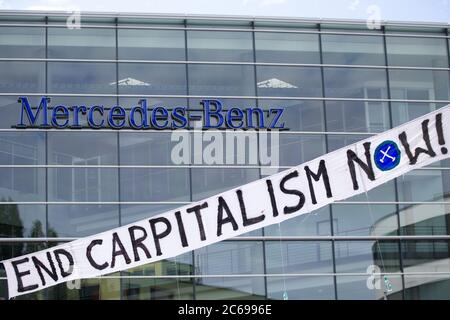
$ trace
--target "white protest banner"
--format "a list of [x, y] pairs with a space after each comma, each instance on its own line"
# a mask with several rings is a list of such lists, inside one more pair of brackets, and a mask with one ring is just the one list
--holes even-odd
[[306, 163], [191, 204], [134, 223], [33, 253], [3, 261], [6, 271], [10, 298], [39, 290], [70, 280], [95, 277], [162, 260], [263, 227], [310, 212], [333, 202], [351, 197], [369, 190], [410, 171], [449, 157], [446, 141], [450, 141], [450, 105], [449, 105], [400, 126], [324, 155]]

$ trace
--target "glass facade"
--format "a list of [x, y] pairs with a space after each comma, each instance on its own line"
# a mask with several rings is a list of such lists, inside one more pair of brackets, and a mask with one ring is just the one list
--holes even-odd
[[[202, 113], [201, 98], [220, 97], [226, 109], [233, 106], [285, 107], [285, 130], [279, 132], [279, 149], [279, 170], [298, 164], [408, 121], [450, 103], [449, 31], [435, 26], [431, 32], [397, 31], [384, 28], [378, 32], [336, 24], [332, 27], [309, 22], [302, 27], [285, 23], [263, 27], [245, 21], [227, 25], [225, 21], [197, 23], [175, 19], [157, 23], [145, 19], [128, 21], [120, 16], [114, 24], [85, 18], [81, 29], [67, 29], [65, 24], [47, 20], [43, 15], [41, 23], [5, 20], [0, 27], [0, 247], [0, 261], [57, 244], [67, 238], [83, 237], [142, 219], [266, 176], [261, 153], [253, 163], [251, 152], [238, 166], [224, 164], [198, 165], [195, 144], [187, 147], [194, 152], [187, 157], [187, 166], [173, 163], [173, 131], [145, 130], [91, 130], [82, 119], [78, 130], [14, 129], [20, 116], [18, 95], [28, 96], [32, 105], [37, 106], [43, 94], [51, 98], [50, 112], [55, 105], [104, 105], [106, 109], [118, 104], [128, 109], [147, 98], [149, 108], [187, 106], [191, 115]], [[450, 299], [450, 161], [443, 161], [400, 177], [369, 192], [290, 220], [166, 260], [102, 277], [66, 283], [24, 296], [19, 299], [431, 299]], [[0, 266], [0, 300], [7, 297], [6, 275]], [[387, 277], [393, 289], [385, 291], [384, 278], [372, 275], [376, 270]], [[260, 139], [265, 133], [260, 130], [247, 130], [249, 137]]]

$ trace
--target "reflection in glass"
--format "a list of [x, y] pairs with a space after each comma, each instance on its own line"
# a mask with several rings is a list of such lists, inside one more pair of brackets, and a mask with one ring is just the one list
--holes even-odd
[[118, 276], [118, 272], [110, 275], [114, 278], [102, 278], [82, 279], [80, 285], [79, 289], [75, 287], [73, 288], [68, 286], [67, 283], [62, 283], [44, 290], [47, 294], [47, 299], [52, 300], [117, 300], [121, 299], [121, 280]]
[[223, 61], [246, 62], [253, 61], [253, 55], [252, 32], [242, 32], [210, 31], [187, 31], [188, 60], [193, 61]]
[[115, 59], [115, 30], [112, 28], [87, 28], [85, 27], [77, 29], [61, 28], [50, 28], [48, 30], [48, 58], [69, 59]]
[[32, 165], [45, 164], [45, 133], [41, 132], [0, 132], [0, 165]]
[[322, 86], [320, 68], [316, 67], [297, 67], [275, 66], [257, 66], [257, 91], [259, 96], [292, 97], [317, 97], [322, 96]]
[[382, 36], [352, 35], [328, 34], [323, 34], [321, 38], [322, 40], [323, 63], [328, 64], [364, 65], [384, 65], [385, 63], [383, 38]]
[[388, 64], [391, 66], [401, 66], [424, 67], [437, 67], [448, 68], [448, 61], [446, 43], [445, 38], [430, 38], [408, 37], [394, 37], [386, 36], [386, 44], [388, 60]]
[[254, 67], [247, 65], [210, 65], [192, 64], [188, 66], [189, 78], [189, 84], [190, 94], [195, 95], [202, 95], [206, 97], [217, 96], [236, 96], [240, 95], [247, 96], [255, 95], [254, 74]]
[[42, 237], [46, 235], [45, 225], [46, 227], [45, 206], [43, 205], [10, 204], [2, 204], [4, 198], [0, 200], [0, 238], [4, 238], [11, 237], [15, 238], [30, 237]]
[[324, 131], [323, 108], [323, 102], [319, 101], [303, 100], [265, 100], [258, 100], [259, 107], [265, 110], [269, 110], [271, 108], [283, 108], [284, 110], [282, 117], [281, 116], [280, 122], [285, 124], [285, 128], [291, 131], [317, 131], [321, 132]]
[[256, 62], [294, 63], [312, 63], [310, 64], [320, 63], [318, 36], [317, 34], [285, 33], [255, 32]]
[[192, 278], [162, 278], [161, 279], [155, 278], [148, 278], [144, 279], [140, 278], [124, 278], [122, 281], [122, 299], [125, 300], [193, 300], [194, 295]]
[[133, 205], [127, 204], [121, 204], [121, 210], [120, 208], [121, 216], [121, 224], [124, 225], [148, 218], [155, 215], [169, 211], [173, 209], [177, 209], [181, 204], [167, 204], [169, 205], [161, 204], [131, 204]]
[[[447, 105], [444, 103], [431, 103], [423, 102], [425, 103], [418, 102], [420, 103], [414, 102], [391, 102], [392, 110], [392, 116], [393, 126], [397, 126], [404, 123], [436, 110]], [[425, 96], [421, 98], [426, 98]]]
[[201, 275], [218, 275], [249, 274], [247, 275], [264, 273], [263, 260], [263, 251], [262, 242], [246, 241], [228, 241], [214, 244], [195, 250], [195, 258], [196, 274]]
[[423, 204], [404, 204], [400, 205], [400, 214], [401, 234], [408, 235], [450, 235], [450, 209], [449, 205], [443, 204]]
[[343, 236], [364, 236], [387, 235], [397, 235], [398, 223], [397, 224], [396, 205], [365, 204], [364, 205], [356, 204], [336, 204], [332, 206], [333, 221], [334, 235]]
[[[132, 63], [119, 63], [119, 73], [118, 86], [120, 94], [155, 94], [159, 95], [168, 94], [181, 95], [186, 94], [186, 67], [181, 64], [152, 64], [148, 63], [144, 64]], [[112, 87], [116, 87], [116, 82], [112, 82]]]
[[218, 193], [250, 182], [259, 179], [259, 169], [233, 168], [192, 168], [192, 190], [193, 200], [203, 199]]
[[279, 144], [272, 149], [271, 152], [279, 152], [280, 162], [279, 160], [281, 166], [295, 166], [325, 154], [325, 137], [322, 135], [313, 135], [297, 134], [281, 133], [279, 136]]
[[188, 169], [180, 168], [120, 168], [121, 201], [189, 201], [189, 174]]
[[111, 63], [93, 63], [71, 62], [48, 62], [48, 91], [55, 93], [73, 93], [112, 94], [116, 92], [116, 87], [115, 83], [116, 75], [115, 69], [117, 64]]
[[440, 70], [389, 70], [389, 75], [391, 95], [391, 99], [423, 100], [449, 100], [449, 72]]
[[326, 236], [331, 235], [330, 217], [329, 206], [324, 207], [306, 214], [298, 216], [282, 222], [280, 224], [276, 224], [265, 227], [265, 236]]
[[[179, 141], [171, 141], [172, 136], [173, 134], [169, 132], [134, 132], [132, 133], [124, 132], [120, 134], [120, 160], [122, 165], [173, 165], [171, 157], [171, 153], [174, 147]], [[184, 133], [183, 138], [188, 138], [191, 134]]]
[[[111, 132], [68, 132], [63, 131], [59, 132], [49, 132], [47, 137], [48, 141], [48, 158], [49, 164], [78, 165], [110, 165], [117, 164], [117, 133]], [[70, 144], [66, 143], [70, 140]]]
[[387, 275], [392, 288], [392, 292], [386, 292], [384, 281], [383, 277], [374, 276], [374, 282], [379, 283], [379, 288], [375, 285], [369, 288], [368, 285], [370, 279], [368, 280], [369, 275], [365, 276], [336, 276], [337, 288], [337, 295], [339, 300], [402, 300], [402, 280], [401, 276], [393, 275]]
[[56, 232], [59, 237], [79, 237], [88, 236], [115, 228], [119, 226], [119, 214], [117, 205], [48, 205], [48, 225]]
[[182, 30], [156, 30], [134, 29], [118, 29], [118, 58], [126, 60], [162, 60], [166, 61], [185, 60], [185, 46], [184, 31]]
[[266, 241], [266, 272], [270, 274], [280, 274], [289, 273], [293, 274], [310, 273], [332, 273], [333, 271], [332, 251], [331, 242], [327, 241]]
[[440, 275], [405, 275], [404, 279], [405, 287], [405, 300], [450, 300], [450, 275], [446, 274]]
[[236, 299], [243, 300], [258, 300], [265, 299], [265, 285], [264, 277], [257, 277], [248, 276], [244, 277], [205, 277], [196, 279], [195, 288], [195, 294], [196, 300], [232, 300]]
[[[40, 93], [45, 92], [45, 63], [41, 62], [24, 62], [0, 61], [0, 93]], [[11, 123], [12, 125], [17, 123]]]
[[398, 253], [399, 247], [397, 242], [379, 241], [335, 241], [335, 250], [336, 272], [343, 273], [366, 273], [368, 267], [374, 265], [379, 267], [382, 272], [396, 272], [400, 271], [399, 252]]
[[45, 58], [45, 29], [37, 27], [0, 27], [0, 58]]
[[405, 273], [424, 272], [448, 272], [450, 265], [450, 252], [449, 248], [450, 242], [446, 240], [436, 240], [432, 241], [428, 240], [406, 240], [402, 242], [402, 246], [403, 268]]
[[0, 198], [2, 202], [27, 201], [45, 201], [45, 169], [31, 168], [0, 168]]
[[88, 201], [92, 202], [105, 201], [118, 201], [118, 170], [114, 168], [48, 168], [49, 186], [48, 185], [49, 201]]
[[287, 299], [292, 300], [331, 300], [335, 299], [334, 282], [333, 277], [327, 276], [287, 276], [283, 277], [268, 277], [267, 280], [268, 299], [285, 300]]
[[428, 201], [445, 201], [449, 195], [450, 187], [450, 170], [415, 170], [397, 178], [399, 201], [411, 201], [415, 202]]
[[346, 132], [381, 132], [389, 129], [389, 113], [388, 104], [384, 102], [362, 101], [325, 101], [326, 107], [327, 129], [329, 131]]
[[386, 70], [382, 69], [346, 68], [338, 68], [324, 67], [324, 73], [325, 93], [326, 97], [349, 98], [383, 99], [387, 98]]

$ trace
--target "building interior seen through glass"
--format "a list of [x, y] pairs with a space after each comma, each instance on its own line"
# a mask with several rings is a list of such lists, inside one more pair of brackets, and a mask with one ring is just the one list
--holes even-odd
[[[66, 28], [66, 16], [21, 14], [0, 16], [0, 261], [141, 220], [269, 175], [267, 158], [274, 161], [277, 172], [294, 166], [406, 122], [450, 103], [449, 26], [387, 23], [378, 30], [368, 30], [365, 23], [290, 20], [268, 21], [262, 18], [219, 19], [142, 16], [84, 15], [79, 29]], [[67, 282], [16, 299], [420, 299], [450, 299], [450, 161], [445, 160], [401, 176], [368, 192], [278, 224], [165, 260], [96, 278]], [[189, 120], [185, 131], [188, 144], [186, 163], [175, 163], [173, 153], [178, 143], [177, 130], [133, 130], [127, 122], [123, 130], [93, 130], [81, 116], [79, 129], [16, 128], [22, 114], [18, 96], [27, 96], [33, 111], [37, 109], [43, 96], [49, 97], [48, 113], [56, 106], [104, 106], [106, 111], [117, 105], [129, 110], [145, 98], [149, 112], [162, 105], [170, 111], [179, 106], [186, 106], [190, 116], [202, 115], [202, 98], [221, 99], [223, 116], [232, 107], [284, 108], [284, 129], [276, 131], [276, 143], [267, 142], [265, 130], [247, 130], [243, 139], [228, 135], [230, 130], [198, 130], [195, 120]], [[221, 150], [222, 163], [204, 163], [195, 142], [195, 134], [215, 134], [213, 139], [233, 139], [234, 148]], [[0, 299], [8, 299], [6, 272], [0, 266]], [[245, 157], [236, 156], [238, 148], [245, 150]], [[203, 136], [204, 148], [211, 136]]]

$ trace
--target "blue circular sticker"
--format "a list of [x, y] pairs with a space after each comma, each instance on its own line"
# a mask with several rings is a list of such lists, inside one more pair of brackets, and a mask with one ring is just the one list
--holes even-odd
[[378, 145], [375, 151], [374, 156], [375, 163], [378, 168], [383, 171], [387, 171], [394, 168], [400, 163], [401, 153], [396, 143], [390, 140], [387, 140]]

